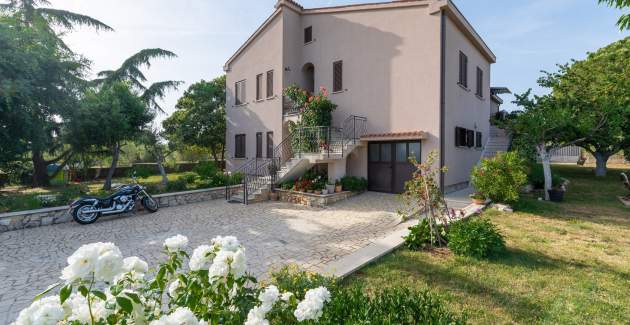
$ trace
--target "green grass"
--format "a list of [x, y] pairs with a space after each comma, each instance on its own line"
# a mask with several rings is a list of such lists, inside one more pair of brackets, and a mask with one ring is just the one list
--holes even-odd
[[[110, 192], [102, 191], [104, 180], [80, 183], [72, 183], [62, 186], [54, 186], [43, 188], [13, 187], [4, 188], [0, 193], [0, 213], [5, 212], [27, 210], [55, 206], [62, 206], [67, 204], [71, 201], [78, 198], [82, 195], [107, 196]], [[163, 190], [157, 191], [155, 189], [161, 182], [161, 175], [153, 175], [143, 179], [138, 179], [139, 183], [153, 188], [152, 194], [157, 194]], [[44, 204], [36, 197], [48, 194], [58, 195], [57, 201]], [[132, 182], [131, 178], [126, 177], [112, 179], [112, 184], [127, 184]], [[176, 180], [186, 173], [172, 173], [167, 175], [170, 181]]]
[[399, 286], [427, 288], [441, 296], [454, 311], [467, 314], [471, 323], [484, 324], [492, 323], [595, 324], [630, 324], [630, 209], [623, 207], [616, 197], [626, 193], [618, 177], [620, 170], [613, 169], [606, 178], [596, 179], [589, 168], [563, 165], [554, 167], [554, 171], [571, 181], [563, 203], [539, 202], [535, 196], [525, 198], [514, 207], [518, 210], [513, 214], [487, 211], [483, 214], [492, 220], [506, 237], [508, 252], [504, 256], [491, 260], [478, 260], [453, 256], [446, 248], [418, 252], [401, 249], [384, 257], [345, 280], [345, 284], [360, 282], [371, 288]]

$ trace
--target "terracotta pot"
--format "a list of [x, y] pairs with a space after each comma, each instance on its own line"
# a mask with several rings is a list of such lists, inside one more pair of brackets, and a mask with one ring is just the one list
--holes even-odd
[[338, 193], [342, 192], [342, 187], [341, 185], [337, 185], [336, 187], [335, 185], [335, 192]]
[[480, 199], [472, 199], [472, 202], [477, 205], [481, 205], [485, 204], [486, 200]]

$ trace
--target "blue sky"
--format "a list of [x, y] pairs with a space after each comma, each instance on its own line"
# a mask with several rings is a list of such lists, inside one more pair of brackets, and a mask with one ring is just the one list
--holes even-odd
[[[168, 113], [172, 112], [177, 99], [190, 84], [201, 79], [209, 80], [221, 74], [224, 62], [271, 13], [276, 0], [132, 0], [51, 0], [53, 7], [75, 11], [95, 17], [115, 28], [117, 32], [96, 34], [88, 30], [78, 30], [66, 36], [67, 42], [77, 51], [93, 61], [93, 71], [115, 68], [126, 58], [142, 48], [159, 47], [171, 50], [178, 54], [179, 58], [167, 61], [156, 61], [147, 75], [154, 81], [170, 79], [182, 80], [187, 83], [179, 91], [170, 93], [163, 104]], [[533, 87], [537, 92], [535, 81], [540, 75], [540, 70], [553, 70], [556, 63], [564, 63], [573, 58], [579, 59], [584, 57], [588, 51], [593, 51], [609, 43], [630, 35], [628, 32], [620, 32], [614, 24], [621, 12], [597, 4], [597, 0], [455, 0], [456, 4], [498, 57], [498, 62], [492, 68], [492, 86], [506, 86], [519, 93]], [[300, 0], [303, 7], [316, 7], [378, 1], [352, 0]], [[511, 98], [506, 96], [505, 108], [512, 109]]]

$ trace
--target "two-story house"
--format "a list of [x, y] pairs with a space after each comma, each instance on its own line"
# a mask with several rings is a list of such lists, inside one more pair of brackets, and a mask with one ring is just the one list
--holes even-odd
[[[230, 172], [260, 167], [265, 159], [278, 159], [282, 172], [275, 180], [295, 178], [315, 164], [327, 165], [329, 178], [334, 179], [347, 175], [367, 177], [370, 190], [399, 193], [413, 171], [407, 157], [414, 156], [422, 162], [432, 150], [437, 153], [439, 164], [448, 167], [448, 173], [442, 176], [441, 184], [446, 193], [467, 186], [471, 170], [478, 162], [490, 133], [489, 119], [492, 103], [490, 84], [491, 66], [496, 60], [495, 56], [454, 4], [448, 0], [410, 0], [306, 9], [293, 0], [278, 0], [273, 13], [251, 36], [226, 63], [224, 69], [227, 74], [227, 167]], [[282, 96], [283, 89], [294, 83], [314, 93], [323, 85], [330, 91], [330, 99], [339, 106], [333, 114], [333, 129], [313, 135], [327, 144], [307, 152], [299, 152], [286, 146], [292, 141], [287, 123], [300, 117]]]

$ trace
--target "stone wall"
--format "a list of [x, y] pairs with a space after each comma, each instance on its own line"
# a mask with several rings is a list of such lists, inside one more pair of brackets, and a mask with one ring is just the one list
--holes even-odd
[[286, 190], [277, 189], [274, 191], [278, 192], [280, 201], [292, 203], [299, 204], [311, 207], [325, 207], [335, 203], [341, 200], [344, 200], [360, 193], [346, 191], [344, 192], [323, 195], [301, 192]]
[[[24, 211], [12, 212], [0, 214], [0, 233], [14, 230], [45, 226], [73, 221], [69, 210], [69, 206], [62, 206], [56, 207], [32, 210]], [[214, 188], [172, 193], [160, 194], [153, 197], [158, 200], [160, 208], [169, 207], [217, 199], [221, 199], [225, 197], [225, 187]], [[138, 202], [137, 207], [142, 207]]]

